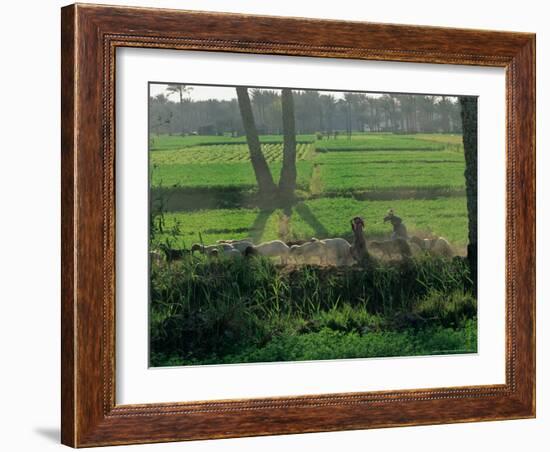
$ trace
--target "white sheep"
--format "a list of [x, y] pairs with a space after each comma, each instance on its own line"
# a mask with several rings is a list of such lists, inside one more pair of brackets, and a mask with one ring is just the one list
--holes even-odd
[[225, 249], [216, 249], [212, 250], [209, 254], [210, 256], [215, 257], [221, 256], [233, 259], [237, 259], [242, 257], [242, 254], [238, 249], [234, 248], [227, 248]]
[[421, 239], [413, 235], [410, 240], [410, 242], [416, 244], [423, 251], [435, 256], [446, 257], [450, 258], [454, 254], [451, 246], [446, 239], [442, 237], [438, 237], [431, 239]]
[[222, 240], [218, 240], [217, 243], [220, 244], [228, 244], [239, 251], [239, 252], [244, 253], [249, 246], [254, 246], [253, 242], [249, 239], [245, 239], [240, 239]]
[[346, 240], [342, 238], [331, 238], [327, 239], [319, 240], [326, 245], [326, 255], [327, 263], [333, 264], [337, 266], [346, 265], [352, 265], [354, 262], [351, 252], [351, 247], [350, 243]]
[[290, 248], [286, 244], [280, 240], [272, 240], [274, 241], [265, 242], [257, 245], [253, 245], [249, 246], [245, 249], [245, 256], [256, 255], [266, 256], [267, 257], [280, 258], [280, 261], [283, 265], [287, 263], [288, 257], [290, 252]]
[[234, 249], [232, 245], [223, 243], [218, 244], [214, 245], [204, 245], [196, 243], [191, 246], [191, 252], [198, 251], [202, 254], [211, 255], [213, 251], [219, 252], [220, 251], [229, 251]]
[[325, 242], [318, 240], [308, 242], [301, 245], [292, 245], [290, 249], [290, 256], [294, 259], [295, 263], [299, 263], [299, 261], [306, 263], [310, 263], [317, 262], [321, 265], [325, 264], [327, 260], [327, 246]]
[[243, 239], [221, 239], [216, 241], [216, 243], [221, 244], [230, 244], [232, 245], [239, 242], [250, 242], [253, 240], [250, 238], [245, 238]]
[[244, 253], [248, 247], [253, 246], [255, 245], [250, 241], [240, 241], [238, 242], [234, 242], [230, 245], [232, 245], [234, 249], [238, 250], [240, 253]]

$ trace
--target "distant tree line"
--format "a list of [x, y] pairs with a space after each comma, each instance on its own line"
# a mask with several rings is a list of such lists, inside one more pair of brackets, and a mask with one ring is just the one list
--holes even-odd
[[[425, 132], [462, 133], [461, 113], [461, 107], [456, 97], [401, 94], [386, 94], [376, 97], [358, 93], [344, 93], [343, 99], [332, 94], [311, 90], [292, 90], [294, 105], [296, 134], [320, 134], [331, 137], [335, 132], [346, 133], [371, 131], [378, 132], [411, 133]], [[150, 98], [149, 121], [151, 134], [173, 134], [224, 135], [241, 136], [245, 134], [237, 99], [225, 100], [209, 100], [193, 101], [189, 94], [190, 90], [184, 85], [170, 85], [165, 93]], [[282, 134], [283, 130], [281, 90], [250, 89], [250, 97], [257, 130], [260, 135], [269, 134]]]

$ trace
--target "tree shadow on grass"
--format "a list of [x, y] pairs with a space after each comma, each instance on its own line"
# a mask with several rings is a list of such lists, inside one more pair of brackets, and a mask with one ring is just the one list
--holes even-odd
[[303, 203], [299, 203], [295, 205], [295, 210], [300, 216], [314, 231], [316, 236], [322, 238], [328, 237], [328, 231], [324, 226], [308, 207]]
[[264, 232], [269, 218], [276, 209], [272, 208], [271, 209], [261, 210], [258, 214], [254, 221], [250, 230], [253, 243], [257, 244], [261, 238]]
[[313, 213], [308, 206], [301, 201], [290, 201], [278, 206], [264, 209], [259, 212], [250, 229], [251, 240], [255, 243], [259, 243], [266, 229], [267, 223], [272, 214], [278, 208], [282, 209], [284, 214], [291, 219], [293, 215], [298, 214], [313, 230], [316, 236], [320, 238], [325, 238], [329, 235], [328, 231], [318, 218]]

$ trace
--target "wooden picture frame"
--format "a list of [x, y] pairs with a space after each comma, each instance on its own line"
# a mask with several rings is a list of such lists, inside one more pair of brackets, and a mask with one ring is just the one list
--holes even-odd
[[[62, 8], [62, 383], [62, 443], [76, 447], [189, 440], [493, 420], [528, 418], [535, 417], [535, 38], [534, 34], [305, 19], [75, 4]], [[119, 47], [135, 47], [338, 58], [501, 67], [506, 69], [506, 383], [501, 385], [461, 387], [200, 402], [180, 402], [123, 406], [115, 404], [115, 125], [115, 50]]]

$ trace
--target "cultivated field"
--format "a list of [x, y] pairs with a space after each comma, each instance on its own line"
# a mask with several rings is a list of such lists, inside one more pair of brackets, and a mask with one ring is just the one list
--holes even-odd
[[[464, 175], [464, 155], [456, 135], [427, 135], [358, 134], [349, 139], [343, 135], [336, 139], [315, 140], [313, 136], [298, 136], [297, 161], [299, 202], [291, 209], [287, 239], [306, 239], [311, 237], [350, 236], [349, 219], [359, 214], [367, 220], [366, 236], [376, 238], [389, 236], [392, 228], [381, 220], [390, 207], [402, 218], [410, 231], [419, 234], [444, 236], [462, 253], [467, 242], [467, 217]], [[159, 136], [155, 138], [150, 154], [153, 201], [161, 197], [165, 212], [163, 234], [158, 236], [159, 240], [171, 239], [176, 246], [188, 246], [202, 239], [207, 244], [219, 239], [252, 237], [258, 240], [271, 240], [280, 238], [279, 224], [283, 215], [283, 209], [262, 210], [253, 202], [256, 182], [244, 138]], [[261, 136], [263, 150], [276, 183], [280, 173], [282, 157], [282, 136]]]

